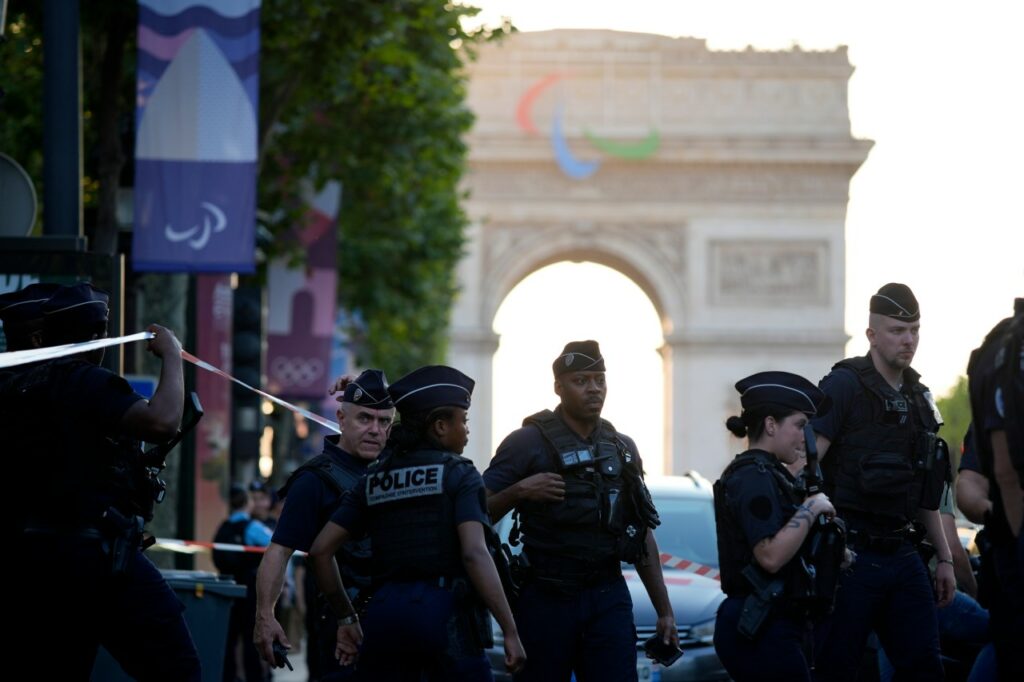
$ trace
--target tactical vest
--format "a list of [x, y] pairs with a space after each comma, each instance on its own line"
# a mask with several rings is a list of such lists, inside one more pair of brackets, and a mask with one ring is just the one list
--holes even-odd
[[[315, 475], [337, 495], [339, 505], [345, 493], [355, 488], [363, 474], [342, 466], [332, 457], [324, 452], [307, 461], [293, 472], [279, 492], [281, 499], [285, 498], [297, 478], [304, 472], [308, 471]], [[351, 540], [343, 545], [335, 555], [339, 570], [347, 587], [364, 588], [370, 586], [372, 571], [371, 558], [372, 554], [369, 536], [358, 540]]]
[[[761, 450], [751, 450], [736, 456], [713, 486], [717, 537], [722, 589], [728, 596], [743, 596], [751, 593], [752, 589], [749, 582], [740, 574], [744, 567], [756, 561], [737, 516], [745, 511], [735, 509], [728, 494], [727, 485], [728, 479], [740, 469], [749, 466], [757, 466], [760, 472], [772, 474], [784, 504], [790, 506], [783, 511], [788, 515], [801, 503], [802, 497], [785, 473], [775, 457]], [[795, 582], [794, 567], [792, 562], [779, 571], [779, 577], [784, 577], [786, 584], [786, 594], [792, 596], [798, 591]]]
[[[1000, 411], [1011, 461], [1024, 487], [1024, 311], [1018, 310], [1024, 304], [1021, 299], [1017, 299], [1014, 317], [1004, 319], [991, 330], [980, 347], [973, 351], [968, 365], [969, 391], [972, 410], [976, 421], [983, 415], [990, 400], [994, 400], [996, 409]], [[982, 471], [990, 480], [994, 480], [993, 450], [989, 436], [983, 429], [976, 427], [976, 441]]]
[[128, 516], [140, 515], [147, 521], [152, 518], [152, 489], [143, 489], [149, 479], [140, 459], [142, 453], [137, 442], [126, 439], [116, 440], [94, 429], [84, 429], [68, 434], [65, 428], [55, 427], [52, 421], [63, 419], [59, 412], [59, 392], [74, 371], [89, 363], [78, 358], [68, 357], [24, 367], [21, 371], [7, 372], [0, 379], [0, 410], [7, 462], [16, 462], [14, 476], [17, 486], [36, 486], [22, 496], [16, 515], [22, 530], [27, 526], [42, 528], [72, 528], [97, 525], [106, 509], [112, 505]]
[[371, 465], [364, 483], [367, 503], [368, 534], [373, 538], [372, 572], [374, 583], [462, 576], [464, 571], [456, 525], [453, 492], [444, 488], [448, 473], [459, 467], [474, 467], [470, 460], [447, 452], [432, 450], [419, 450], [395, 456], [389, 452]]
[[825, 489], [841, 516], [845, 511], [865, 514], [892, 524], [900, 524], [915, 519], [919, 507], [937, 508], [941, 487], [940, 481], [937, 494], [929, 478], [934, 469], [936, 476], [945, 476], [945, 469], [940, 470], [936, 465], [938, 423], [930, 399], [930, 392], [911, 375], [908, 379], [909, 397], [891, 387], [875, 369], [869, 356], [841, 360], [832, 370], [843, 368], [855, 372], [863, 389], [857, 393], [849, 413], [869, 416], [865, 423], [845, 425], [831, 445], [822, 467], [825, 475]]
[[621, 555], [620, 539], [627, 533], [642, 544], [647, 528], [624, 513], [633, 493], [624, 468], [629, 466], [639, 469], [635, 457], [617, 436], [614, 426], [602, 418], [594, 445], [585, 444], [553, 411], [545, 410], [524, 419], [523, 425], [536, 427], [543, 436], [554, 462], [555, 471], [562, 475], [565, 482], [565, 500], [560, 503], [523, 503], [519, 508], [525, 546], [586, 562], [603, 562]]

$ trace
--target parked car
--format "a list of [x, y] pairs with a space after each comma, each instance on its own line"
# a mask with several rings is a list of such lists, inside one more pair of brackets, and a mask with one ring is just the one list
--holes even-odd
[[[633, 567], [623, 564], [623, 572], [633, 603], [633, 612], [637, 635], [637, 669], [640, 682], [712, 681], [729, 679], [713, 648], [714, 625], [718, 607], [725, 597], [717, 580], [686, 571], [664, 566], [665, 581], [677, 622], [680, 644], [685, 654], [668, 669], [647, 659], [642, 650], [643, 642], [655, 632], [656, 614], [641, 581]], [[647, 482], [662, 522], [655, 532], [661, 553], [673, 558], [663, 563], [678, 564], [683, 559], [717, 570], [718, 560], [711, 482], [694, 472], [681, 476], [648, 478]], [[495, 646], [487, 651], [497, 681], [511, 680], [504, 667], [504, 653], [500, 628], [494, 623]], [[497, 524], [498, 534], [506, 541], [512, 525], [510, 514]]]

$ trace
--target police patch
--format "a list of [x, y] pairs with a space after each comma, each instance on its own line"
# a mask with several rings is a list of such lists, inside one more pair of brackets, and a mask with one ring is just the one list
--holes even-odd
[[574, 361], [575, 355], [571, 353], [570, 353], [565, 356], [564, 363], [567, 367], [572, 365]]
[[354, 393], [353, 396], [353, 402], [358, 402], [361, 398], [363, 396], [363, 392], [362, 389], [357, 388]]
[[408, 467], [375, 473], [367, 478], [367, 502], [369, 506], [411, 498], [441, 494], [443, 490], [443, 464], [435, 464], [412, 467]]

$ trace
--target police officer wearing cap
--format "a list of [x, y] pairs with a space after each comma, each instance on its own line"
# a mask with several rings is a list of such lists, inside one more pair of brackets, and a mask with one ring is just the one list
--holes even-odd
[[1024, 570], [1024, 391], [1024, 297], [1014, 301], [1014, 315], [1002, 320], [989, 331], [980, 347], [973, 352], [968, 367], [969, 386], [979, 477], [975, 487], [987, 492], [987, 500], [976, 500], [975, 504], [990, 502], [983, 535], [985, 542], [981, 542], [983, 576], [990, 599], [991, 626], [1000, 679], [1024, 679]]
[[828, 400], [820, 390], [804, 378], [785, 372], [774, 371], [757, 373], [738, 382], [735, 387], [741, 396], [742, 415], [728, 418], [726, 426], [736, 437], [748, 437], [748, 449], [731, 462], [714, 486], [716, 519], [722, 588], [728, 598], [720, 605], [715, 626], [715, 649], [733, 680], [811, 681], [810, 660], [805, 653], [809, 640], [809, 615], [802, 600], [809, 595], [809, 575], [798, 554], [818, 516], [833, 517], [836, 511], [824, 492], [805, 496], [787, 467], [805, 455], [804, 428], [810, 418], [828, 411]]
[[631, 599], [621, 571], [621, 560], [634, 564], [658, 615], [656, 631], [667, 646], [678, 647], [678, 633], [665, 586], [653, 529], [659, 522], [642, 477], [642, 464], [634, 441], [600, 417], [606, 394], [605, 363], [596, 340], [569, 342], [553, 363], [554, 391], [560, 398], [560, 406], [525, 418], [523, 427], [505, 437], [484, 476], [490, 516], [495, 522], [514, 508], [516, 519], [510, 542], [517, 542], [520, 531], [524, 549], [519, 559], [524, 583], [513, 610], [531, 660], [516, 680], [569, 680], [573, 673], [581, 680], [637, 680], [636, 638]]
[[[948, 469], [948, 455], [936, 433], [941, 421], [930, 392], [910, 365], [918, 346], [920, 326], [919, 304], [908, 286], [892, 282], [881, 287], [871, 299], [867, 336], [870, 346], [868, 355], [842, 360], [819, 384], [834, 403], [830, 412], [812, 421], [821, 458], [827, 493], [848, 527], [848, 542], [860, 558], [842, 578], [833, 615], [821, 629], [815, 676], [817, 680], [854, 680], [870, 631], [876, 632], [900, 679], [942, 680], [936, 609], [951, 603], [955, 588], [952, 560], [937, 510]], [[938, 557], [934, 586], [915, 547], [922, 526]]]
[[[15, 551], [19, 564], [17, 589], [13, 590], [18, 631], [27, 634], [13, 643], [18, 654], [40, 666], [40, 676], [55, 679], [88, 679], [99, 645], [103, 645], [132, 677], [141, 680], [200, 680], [200, 663], [177, 596], [141, 550], [142, 526], [151, 517], [154, 491], [135, 475], [141, 470], [137, 440], [163, 442], [174, 436], [182, 422], [184, 394], [180, 345], [171, 330], [152, 324], [148, 329], [155, 334], [147, 349], [163, 361], [159, 383], [150, 401], [135, 393], [124, 379], [98, 365], [103, 350], [33, 364], [0, 390], [5, 447], [16, 444], [8, 459], [21, 458], [26, 470], [23, 478], [12, 483], [20, 526]], [[91, 340], [107, 336], [108, 296], [84, 283], [59, 288], [43, 304], [42, 344], [48, 346]], [[58, 613], [80, 619], [72, 623]]]
[[[407, 375], [389, 387], [401, 420], [392, 433], [388, 449], [331, 519], [314, 544], [310, 555], [318, 583], [338, 618], [337, 653], [341, 662], [349, 665], [357, 659], [359, 679], [416, 681], [493, 680], [484, 649], [492, 644], [489, 609], [504, 632], [506, 664], [513, 672], [521, 667], [526, 658], [492, 558], [485, 543], [484, 527], [488, 522], [482, 479], [470, 460], [460, 456], [468, 440], [468, 411], [474, 381], [454, 368], [428, 365]], [[370, 536], [374, 550], [372, 560], [375, 592], [366, 615], [360, 619], [348, 597], [334, 560], [335, 549], [350, 537]]]
[[[277, 640], [290, 649], [290, 643], [274, 613], [274, 608], [283, 586], [288, 562], [295, 550], [308, 552], [317, 535], [331, 517], [345, 494], [353, 489], [383, 448], [389, 435], [395, 411], [384, 372], [368, 368], [352, 381], [340, 380], [337, 385], [345, 384], [337, 412], [341, 435], [325, 436], [323, 452], [298, 468], [279, 491], [285, 503], [269, 546], [262, 560], [256, 582], [257, 606], [254, 640], [264, 660], [274, 667], [273, 643]], [[311, 669], [311, 679], [321, 680], [345, 679], [351, 675], [351, 669], [340, 668], [334, 656], [336, 628], [333, 614], [322, 599], [317, 599], [312, 613], [307, 612], [306, 622], [309, 636], [307, 659]], [[343, 544], [338, 550], [338, 563], [344, 575], [350, 598], [360, 603], [367, 598], [370, 585], [370, 547], [368, 539]], [[308, 594], [315, 594], [315, 586], [311, 578], [306, 584]]]

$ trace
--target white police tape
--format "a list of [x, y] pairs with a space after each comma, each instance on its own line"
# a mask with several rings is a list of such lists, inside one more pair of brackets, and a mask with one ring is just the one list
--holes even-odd
[[[130, 335], [35, 349], [0, 353], [0, 369], [69, 356], [102, 348], [156, 338], [154, 333], [146, 331]], [[224, 371], [200, 359], [182, 349], [182, 358], [200, 368], [232, 381], [283, 407], [323, 426], [334, 433], [340, 433], [340, 428], [338, 424], [301, 407], [294, 405], [243, 382]]]
[[46, 360], [50, 360], [126, 343], [155, 338], [155, 334], [147, 331], [127, 336], [101, 339], [90, 341], [33, 349], [0, 353], [0, 369]]

